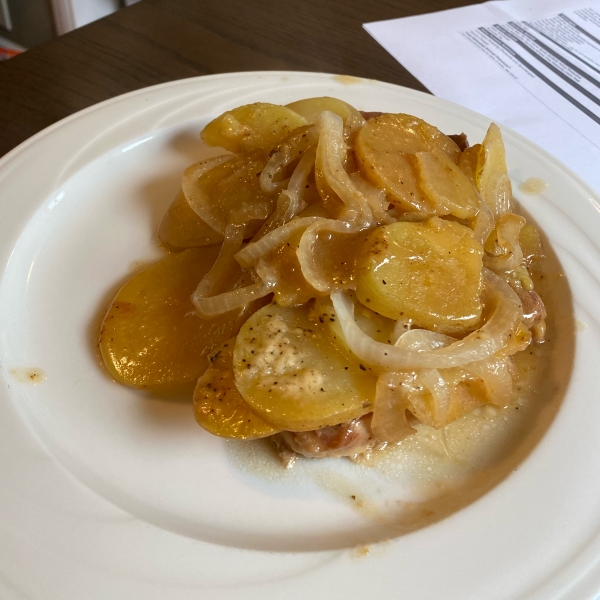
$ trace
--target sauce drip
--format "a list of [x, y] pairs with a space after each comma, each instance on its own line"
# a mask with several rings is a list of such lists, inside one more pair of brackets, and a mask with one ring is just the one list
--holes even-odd
[[528, 195], [538, 195], [542, 193], [548, 186], [547, 182], [540, 178], [534, 177], [529, 178], [519, 186], [519, 190], [524, 193]]

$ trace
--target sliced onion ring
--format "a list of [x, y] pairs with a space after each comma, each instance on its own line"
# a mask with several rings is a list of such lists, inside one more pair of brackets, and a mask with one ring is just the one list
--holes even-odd
[[192, 297], [192, 300], [198, 314], [203, 318], [210, 318], [245, 306], [255, 300], [264, 297], [272, 291], [272, 285], [262, 281], [245, 287], [236, 289], [210, 297], [201, 297], [196, 291]]
[[406, 378], [406, 374], [394, 373], [385, 373], [379, 376], [376, 387], [376, 395], [371, 426], [373, 435], [379, 442], [397, 443], [417, 430], [408, 424], [406, 417], [406, 410], [410, 408], [405, 391], [402, 385]]
[[429, 351], [412, 351], [377, 342], [362, 331], [354, 320], [354, 305], [346, 293], [337, 291], [330, 295], [348, 346], [358, 358], [385, 371], [413, 370], [423, 368], [437, 369], [461, 366], [490, 357], [506, 345], [522, 319], [522, 308], [519, 299], [505, 281], [487, 269], [483, 269], [484, 292], [490, 302], [495, 304], [492, 315], [480, 329], [446, 347]]
[[316, 167], [321, 170], [327, 183], [345, 205], [346, 209], [341, 219], [350, 222], [360, 223], [363, 227], [371, 224], [372, 214], [367, 198], [357, 187], [343, 167], [344, 160], [347, 149], [343, 134], [343, 123], [341, 117], [329, 111], [323, 111], [317, 122], [320, 136], [317, 148]]
[[325, 220], [320, 217], [312, 216], [314, 217], [303, 217], [295, 219], [270, 232], [255, 242], [250, 243], [236, 254], [235, 258], [242, 267], [247, 268], [253, 265], [259, 259], [278, 246], [296, 232], [301, 229], [309, 226], [320, 220]]
[[303, 276], [308, 283], [317, 290], [321, 292], [329, 293], [332, 288], [332, 283], [331, 278], [322, 276], [319, 272], [318, 265], [316, 265], [314, 249], [319, 233], [326, 231], [344, 234], [358, 233], [359, 228], [346, 222], [328, 219], [320, 219], [308, 227], [302, 236], [298, 247], [297, 254]]

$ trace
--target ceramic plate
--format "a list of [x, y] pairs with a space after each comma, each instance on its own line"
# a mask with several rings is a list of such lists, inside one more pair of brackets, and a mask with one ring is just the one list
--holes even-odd
[[[0, 594], [2, 598], [149, 600], [254, 598], [442, 598], [449, 600], [592, 598], [600, 588], [600, 332], [598, 328], [600, 309], [600, 199], [580, 179], [546, 153], [512, 131], [504, 131], [511, 177], [522, 208], [540, 226], [549, 243], [549, 276], [556, 291], [554, 340], [546, 391], [537, 393], [534, 418], [490, 454], [479, 443], [497, 430], [479, 425], [503, 423], [504, 413], [471, 416], [481, 454], [474, 462], [445, 452], [442, 439], [424, 436], [422, 446], [374, 469], [342, 460], [304, 461], [291, 473], [280, 468], [264, 444], [235, 444], [209, 436], [195, 424], [188, 398], [160, 397], [122, 387], [110, 380], [99, 366], [96, 349], [99, 322], [115, 291], [141, 264], [160, 256], [154, 233], [188, 165], [214, 152], [201, 144], [197, 133], [210, 119], [227, 109], [256, 100], [283, 103], [310, 96], [335, 95], [362, 109], [414, 113], [449, 133], [466, 132], [471, 140], [481, 141], [489, 123], [486, 118], [437, 98], [384, 83], [320, 74], [271, 72], [230, 74], [179, 81], [127, 94], [73, 115], [31, 138], [0, 161], [0, 363]], [[543, 193], [530, 197], [518, 191], [519, 185], [534, 175], [549, 184]]]

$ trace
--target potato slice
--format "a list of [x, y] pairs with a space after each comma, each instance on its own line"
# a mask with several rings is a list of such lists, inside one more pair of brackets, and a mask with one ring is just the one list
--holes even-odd
[[358, 262], [357, 285], [356, 293], [359, 301], [380, 314], [395, 320], [410, 320], [417, 326], [450, 335], [463, 333], [478, 325], [482, 312], [480, 297], [483, 249], [474, 237], [472, 230], [458, 223], [434, 217], [424, 222], [398, 222], [378, 228], [371, 233]]
[[238, 336], [234, 353], [234, 369], [236, 385], [242, 396], [254, 412], [275, 426], [292, 431], [305, 431], [336, 424], [361, 416], [371, 411], [375, 392], [376, 377], [370, 369], [364, 366], [338, 343], [326, 324], [311, 320], [309, 306], [286, 308], [275, 305], [267, 305], [257, 312], [244, 324]]
[[459, 167], [443, 152], [437, 148], [429, 152], [417, 152], [415, 156], [421, 189], [436, 208], [436, 213], [440, 215], [451, 214], [462, 219], [470, 219], [476, 216], [479, 210], [479, 200], [476, 189]]
[[330, 97], [315, 97], [297, 101], [285, 106], [306, 119], [307, 123], [312, 124], [316, 123], [318, 118], [323, 111], [330, 111], [340, 116], [344, 122], [352, 114], [359, 114], [357, 110], [349, 104], [341, 100]]
[[109, 374], [120, 383], [137, 388], [170, 387], [194, 381], [205, 371], [208, 365], [207, 355], [236, 333], [248, 314], [241, 311], [233, 311], [206, 321], [196, 315], [191, 300], [191, 295], [202, 277], [210, 268], [216, 259], [218, 246], [199, 249], [191, 249], [175, 254], [171, 254], [137, 274], [121, 288], [109, 309], [102, 326], [100, 336], [100, 350]]
[[355, 145], [355, 153], [358, 165], [364, 176], [372, 183], [386, 190], [392, 203], [407, 211], [418, 211], [430, 214], [435, 212], [433, 205], [420, 188], [413, 155], [418, 152], [429, 152], [437, 148], [446, 154], [454, 163], [458, 159], [459, 149], [452, 140], [424, 121], [414, 116], [403, 114], [384, 114], [368, 121], [357, 134]]
[[221, 115], [209, 123], [201, 133], [202, 140], [210, 146], [219, 146], [234, 153], [249, 152], [260, 150], [267, 153], [282, 142], [296, 128], [307, 125], [306, 119], [287, 107], [268, 103], [255, 103], [236, 108]]
[[275, 208], [276, 196], [265, 194], [260, 187], [259, 176], [266, 163], [266, 158], [259, 153], [238, 155], [216, 164], [214, 159], [197, 163], [189, 167], [184, 173], [182, 184], [184, 194], [191, 208], [203, 221], [220, 234], [224, 234], [226, 226], [231, 223], [244, 225], [244, 239], [253, 236]]
[[237, 389], [233, 372], [233, 352], [236, 338], [232, 338], [222, 346], [209, 357], [210, 365], [206, 372], [199, 378], [194, 393], [194, 406], [195, 418], [199, 425], [212, 434], [225, 438], [247, 440], [263, 438], [279, 432], [280, 430], [272, 426], [254, 413], [244, 401]]
[[158, 232], [159, 239], [169, 248], [173, 250], [180, 250], [193, 247], [209, 246], [222, 242], [223, 236], [212, 228], [197, 215], [191, 208], [182, 191], [180, 190], [161, 222]]

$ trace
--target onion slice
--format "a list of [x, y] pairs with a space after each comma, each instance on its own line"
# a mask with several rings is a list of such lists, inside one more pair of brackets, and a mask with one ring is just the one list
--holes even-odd
[[306, 203], [303, 199], [303, 194], [307, 181], [308, 176], [314, 166], [315, 160], [315, 149], [309, 148], [303, 155], [295, 169], [289, 181], [288, 187], [279, 194], [275, 211], [270, 215], [261, 228], [254, 237], [252, 241], [257, 241], [262, 238], [267, 234], [275, 230], [288, 222], [306, 207]]
[[224, 241], [216, 261], [212, 268], [203, 278], [192, 296], [192, 301], [199, 316], [203, 318], [211, 318], [215, 316], [244, 306], [252, 301], [268, 294], [273, 286], [261, 281], [245, 287], [231, 290], [216, 294], [220, 290], [235, 283], [240, 281], [241, 270], [234, 257], [242, 243], [243, 230], [241, 226], [229, 224], [226, 229]]
[[263, 169], [260, 176], [260, 185], [262, 190], [268, 194], [272, 194], [285, 188], [290, 180], [286, 179], [280, 181], [276, 181], [281, 172], [310, 147], [316, 143], [317, 135], [315, 127], [311, 127], [300, 135], [295, 135], [290, 139], [282, 144], [272, 155]]
[[330, 295], [348, 346], [358, 358], [385, 371], [413, 370], [422, 368], [435, 369], [461, 366], [490, 357], [506, 345], [522, 319], [522, 310], [520, 301], [508, 284], [484, 267], [483, 271], [484, 285], [484, 292], [487, 302], [493, 303], [493, 311], [487, 322], [479, 329], [464, 338], [445, 347], [433, 350], [408, 350], [375, 341], [361, 330], [354, 318], [354, 305], [346, 293], [337, 291]]
[[327, 231], [344, 234], [349, 234], [356, 233], [361, 229], [346, 222], [328, 219], [320, 219], [309, 226], [301, 237], [297, 252], [297, 255], [303, 276], [308, 283], [318, 291], [326, 293], [330, 293], [332, 289], [332, 279], [321, 274], [319, 267], [315, 258], [315, 248], [319, 234]]
[[251, 285], [241, 288], [236, 289], [211, 297], [202, 297], [196, 293], [192, 296], [192, 300], [198, 314], [203, 318], [210, 318], [230, 311], [235, 309], [242, 308], [254, 300], [264, 297], [272, 291], [272, 286], [268, 283], [260, 281]]
[[345, 205], [345, 210], [340, 218], [345, 221], [359, 224], [364, 227], [370, 225], [372, 218], [372, 212], [367, 199], [354, 183], [344, 168], [344, 160], [347, 150], [347, 146], [344, 140], [342, 118], [330, 111], [323, 111], [318, 120], [318, 126], [320, 135], [317, 148], [316, 167], [322, 172], [326, 182]]
[[248, 268], [256, 263], [256, 261], [278, 246], [297, 231], [308, 227], [316, 222], [324, 219], [320, 217], [312, 216], [314, 217], [303, 217], [295, 219], [268, 233], [257, 241], [250, 243], [236, 254], [235, 258], [242, 267]]
[[223, 224], [219, 219], [215, 217], [210, 209], [210, 200], [197, 184], [200, 178], [206, 173], [212, 169], [225, 163], [235, 158], [235, 154], [231, 154], [214, 157], [194, 164], [186, 169], [183, 176], [182, 183], [182, 189], [185, 197], [191, 209], [212, 228], [219, 233], [224, 234], [224, 229]]
[[403, 383], [408, 375], [399, 373], [385, 373], [379, 376], [376, 387], [376, 392], [371, 429], [374, 437], [381, 442], [396, 443], [417, 431], [407, 423], [406, 410], [410, 408]]
[[523, 253], [519, 242], [520, 231], [526, 222], [523, 217], [512, 213], [506, 213], [500, 217], [496, 225], [496, 239], [497, 239], [495, 256], [485, 255], [484, 260], [485, 266], [497, 273], [509, 272], [514, 270], [522, 264], [523, 260]]

